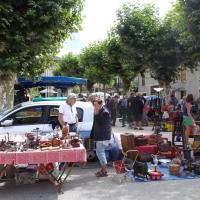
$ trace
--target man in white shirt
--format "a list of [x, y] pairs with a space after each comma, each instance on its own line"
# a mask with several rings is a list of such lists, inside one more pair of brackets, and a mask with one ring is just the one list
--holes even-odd
[[76, 98], [75, 94], [70, 94], [67, 99], [66, 102], [59, 107], [59, 112], [58, 119], [63, 129], [67, 124], [69, 127], [69, 132], [76, 132], [77, 130], [77, 126], [78, 120], [76, 107], [74, 105], [76, 102]]

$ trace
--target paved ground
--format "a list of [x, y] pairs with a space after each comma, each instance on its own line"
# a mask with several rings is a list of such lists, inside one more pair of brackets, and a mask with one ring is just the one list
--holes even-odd
[[[121, 184], [119, 183], [120, 177], [116, 177], [113, 168], [110, 167], [110, 173], [108, 177], [104, 178], [96, 178], [94, 175], [98, 168], [98, 163], [90, 163], [84, 168], [76, 167], [73, 172], [69, 180], [65, 185], [63, 194], [57, 194], [55, 189], [50, 182], [45, 181], [37, 183], [33, 185], [21, 185], [17, 186], [13, 183], [0, 183], [0, 200], [42, 200], [40, 199], [49, 200], [62, 200], [66, 199], [71, 200], [85, 200], [89, 199], [94, 200], [101, 200], [99, 199], [108, 200], [106, 199], [113, 200], [129, 199], [132, 200], [144, 200], [155, 199], [170, 200], [174, 199], [179, 200], [199, 200], [200, 194], [199, 186], [200, 184], [200, 179], [187, 180], [161, 181], [150, 182], [146, 183], [142, 182], [130, 182], [128, 181]], [[133, 132], [131, 129], [121, 128], [118, 123], [118, 126], [113, 128], [114, 131], [118, 133]], [[133, 133], [138, 134], [144, 133], [148, 134], [152, 128], [148, 127], [143, 131], [138, 131]], [[164, 133], [166, 136], [170, 137], [170, 133]]]

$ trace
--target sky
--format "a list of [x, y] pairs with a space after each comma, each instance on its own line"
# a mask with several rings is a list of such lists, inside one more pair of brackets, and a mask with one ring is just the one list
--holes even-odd
[[[85, 0], [85, 3], [84, 8], [82, 13], [84, 17], [84, 19], [82, 25], [82, 31], [75, 33], [71, 35], [71, 39], [64, 42], [60, 51], [57, 55], [61, 57], [69, 52], [76, 54], [80, 53], [81, 49], [87, 46], [91, 43], [95, 41], [99, 41], [105, 39], [107, 36], [107, 32], [109, 31], [113, 24], [116, 19], [116, 14], [117, 10], [119, 10], [125, 2], [133, 2], [133, 0]], [[175, 0], [140, 0], [138, 1], [142, 4], [149, 3], [155, 4], [156, 7], [158, 7], [160, 16], [163, 17], [170, 9]]]

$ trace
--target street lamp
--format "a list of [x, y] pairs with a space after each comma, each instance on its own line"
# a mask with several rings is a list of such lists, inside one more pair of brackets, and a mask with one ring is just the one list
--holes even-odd
[[160, 106], [161, 108], [160, 102], [160, 98], [159, 100], [160, 96], [160, 92], [165, 88], [159, 87], [155, 88], [153, 88], [158, 94], [158, 105], [157, 105], [159, 109], [159, 113], [161, 111]]
[[163, 90], [163, 88], [159, 87], [157, 88], [152, 88], [157, 92], [159, 92]]
[[161, 118], [161, 111], [160, 96], [160, 92], [164, 89], [160, 87], [156, 87], [158, 88], [153, 88], [158, 94], [157, 109], [157, 116], [155, 113], [154, 126], [154, 133], [157, 134], [160, 132], [161, 126], [161, 122], [160, 124]]

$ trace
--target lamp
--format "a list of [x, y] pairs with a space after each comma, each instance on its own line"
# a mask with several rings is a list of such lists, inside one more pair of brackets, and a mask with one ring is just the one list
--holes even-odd
[[157, 118], [155, 117], [154, 125], [155, 129], [155, 134], [158, 134], [160, 132], [161, 126], [160, 122], [161, 120], [161, 110], [160, 99], [159, 95], [160, 97], [160, 92], [165, 88], [159, 87], [155, 87], [157, 88], [153, 88], [158, 94], [157, 108], [158, 112]]
[[157, 93], [158, 91], [158, 93], [164, 89], [164, 88], [159, 87], [157, 88], [153, 88]]
[[[155, 88], [153, 88], [157, 93], [158, 91], [158, 102], [161, 101], [159, 100], [160, 92], [165, 88], [159, 87]], [[160, 107], [160, 103], [157, 103], [159, 104], [158, 107], [159, 105]]]

